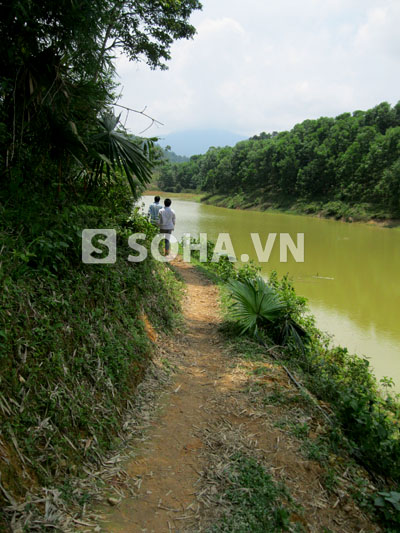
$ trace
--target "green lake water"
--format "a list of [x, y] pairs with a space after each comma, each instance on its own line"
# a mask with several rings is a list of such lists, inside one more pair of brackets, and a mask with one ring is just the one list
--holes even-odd
[[[277, 239], [268, 262], [262, 264], [262, 274], [266, 276], [274, 269], [281, 275], [289, 272], [298, 293], [308, 298], [310, 307], [317, 319], [317, 326], [333, 336], [333, 342], [347, 347], [350, 351], [368, 358], [377, 377], [389, 376], [395, 381], [396, 390], [400, 392], [400, 231], [362, 224], [352, 224], [304, 216], [226, 209], [173, 198], [173, 208], [178, 216], [174, 235], [179, 239], [185, 231], [196, 235], [200, 232], [207, 233], [209, 239], [216, 240], [218, 233], [226, 232], [230, 234], [237, 258], [246, 253], [257, 262], [257, 256], [249, 233], [259, 233], [263, 247], [269, 233], [278, 233]], [[296, 263], [289, 251], [287, 263], [281, 263], [279, 256], [279, 233], [288, 233], [296, 243], [298, 233], [304, 233], [305, 250], [303, 263]], [[145, 196], [141, 200], [147, 207], [154, 197]]]

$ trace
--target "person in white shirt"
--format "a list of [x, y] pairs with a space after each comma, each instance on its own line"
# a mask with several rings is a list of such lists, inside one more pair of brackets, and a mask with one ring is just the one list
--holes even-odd
[[174, 211], [170, 208], [171, 204], [171, 200], [167, 198], [164, 202], [164, 208], [159, 209], [158, 216], [160, 233], [166, 234], [165, 241], [165, 255], [169, 255], [170, 244], [169, 240], [171, 234], [174, 229], [176, 220], [176, 216]]

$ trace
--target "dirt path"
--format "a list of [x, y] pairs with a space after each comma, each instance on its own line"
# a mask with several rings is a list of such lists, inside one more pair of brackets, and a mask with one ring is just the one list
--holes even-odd
[[[243, 393], [251, 379], [245, 365], [240, 367], [227, 356], [223, 340], [218, 331], [220, 321], [218, 297], [218, 289], [192, 267], [178, 260], [173, 264], [186, 283], [188, 289], [183, 306], [187, 331], [173, 340], [174, 360], [178, 368], [168, 394], [164, 398], [158, 414], [152, 425], [147, 443], [139, 445], [137, 457], [126, 467], [128, 474], [137, 480], [137, 497], [124, 499], [119, 506], [111, 509], [102, 530], [109, 532], [156, 533], [205, 531], [204, 527], [218, 510], [212, 499], [213, 491], [201, 490], [201, 485], [207, 477], [207, 470], [216, 470], [229, 440], [235, 445], [244, 445], [258, 450], [259, 457], [272, 469], [278, 479], [283, 479], [294, 496], [305, 509], [305, 514], [298, 520], [307, 531], [323, 531], [324, 527], [341, 533], [356, 531], [377, 531], [347, 497], [327, 494], [319, 481], [322, 467], [314, 461], [306, 460], [298, 451], [298, 443], [274, 426], [278, 411], [272, 409], [267, 413], [258, 406], [256, 398]], [[272, 387], [278, 382], [290, 390], [286, 377], [280, 368], [265, 364], [268, 374], [258, 378]], [[210, 457], [216, 461], [211, 466]]]
[[150, 445], [127, 469], [129, 474], [142, 479], [138, 500], [126, 499], [111, 515], [106, 530], [110, 532], [138, 532], [145, 531], [157, 533], [182, 530], [185, 512], [192, 503], [191, 512], [195, 509], [195, 487], [202, 465], [198, 453], [203, 444], [196, 435], [198, 429], [207, 425], [208, 414], [204, 408], [215, 393], [214, 383], [219, 377], [220, 370], [223, 366], [221, 351], [218, 345], [221, 341], [217, 331], [219, 320], [218, 290], [187, 264], [176, 261], [175, 266], [187, 284], [187, 293], [184, 304], [187, 333], [175, 339], [175, 348], [180, 351], [178, 362], [179, 368], [167, 405], [162, 406], [160, 416], [151, 432]]

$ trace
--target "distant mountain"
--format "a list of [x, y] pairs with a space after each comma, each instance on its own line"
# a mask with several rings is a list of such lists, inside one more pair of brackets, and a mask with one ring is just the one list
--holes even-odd
[[217, 147], [232, 146], [238, 142], [246, 139], [247, 137], [228, 131], [215, 129], [204, 129], [200, 130], [188, 130], [175, 132], [167, 135], [162, 139], [158, 140], [161, 147], [170, 146], [172, 151], [178, 154], [188, 156], [205, 153], [211, 146]]
[[177, 154], [173, 151], [163, 149], [163, 153], [165, 158], [169, 160], [170, 162], [177, 163], [185, 162], [189, 161], [190, 158], [187, 156], [182, 156]]

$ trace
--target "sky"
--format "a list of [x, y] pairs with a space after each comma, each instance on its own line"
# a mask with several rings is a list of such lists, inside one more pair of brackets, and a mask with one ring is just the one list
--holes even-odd
[[[176, 131], [211, 128], [227, 130], [247, 137], [264, 131], [269, 132], [291, 129], [297, 122], [322, 116], [336, 116], [344, 112], [370, 108], [385, 100], [394, 105], [400, 98], [400, 0], [203, 0], [203, 10], [192, 13], [191, 22], [198, 30], [193, 40], [174, 42], [167, 71], [152, 71], [143, 63], [129, 63], [125, 57], [118, 57], [116, 66], [122, 94], [119, 104], [144, 111], [163, 125], [153, 125], [146, 131], [145, 136], [162, 136]], [[134, 113], [120, 117], [132, 133], [139, 134], [150, 125], [149, 120]]]

